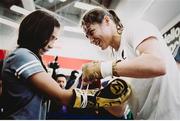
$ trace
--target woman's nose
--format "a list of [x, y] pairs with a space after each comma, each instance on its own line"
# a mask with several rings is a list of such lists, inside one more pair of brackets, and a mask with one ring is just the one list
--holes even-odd
[[93, 44], [94, 42], [94, 38], [92, 37], [90, 37], [90, 43]]

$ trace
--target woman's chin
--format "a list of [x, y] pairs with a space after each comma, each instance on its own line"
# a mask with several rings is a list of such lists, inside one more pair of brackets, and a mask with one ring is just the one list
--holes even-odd
[[108, 47], [105, 47], [101, 46], [101, 48], [100, 46], [101, 50], [104, 50]]
[[101, 48], [101, 50], [105, 50], [105, 48]]

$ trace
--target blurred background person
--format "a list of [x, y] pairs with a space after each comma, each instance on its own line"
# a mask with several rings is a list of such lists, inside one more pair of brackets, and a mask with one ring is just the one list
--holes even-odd
[[71, 73], [67, 82], [67, 84], [65, 88], [68, 89], [70, 89], [75, 82], [75, 80], [78, 76], [79, 72], [77, 70], [73, 70]]
[[[67, 111], [67, 107], [64, 105], [59, 103], [55, 100], [51, 100], [50, 103], [50, 108], [47, 114], [47, 119], [67, 119], [65, 118], [68, 112]], [[56, 81], [62, 89], [65, 89], [66, 83], [67, 85], [67, 80], [65, 75], [63, 74], [57, 74], [55, 75], [54, 76], [54, 77]]]
[[55, 79], [57, 83], [58, 83], [61, 88], [65, 89], [67, 82], [66, 76], [63, 74], [57, 74]]
[[57, 77], [56, 73], [57, 69], [61, 68], [60, 67], [58, 61], [58, 56], [56, 56], [54, 60], [48, 64], [48, 67], [52, 69], [52, 78], [56, 80], [56, 75]]

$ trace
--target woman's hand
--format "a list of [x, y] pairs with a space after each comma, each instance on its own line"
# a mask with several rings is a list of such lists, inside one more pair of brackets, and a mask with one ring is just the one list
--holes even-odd
[[102, 78], [101, 71], [101, 67], [100, 69], [101, 63], [100, 62], [94, 61], [95, 62], [88, 63], [83, 65], [82, 70], [82, 78], [85, 83], [91, 83], [91, 82], [96, 80], [97, 79], [101, 79]]

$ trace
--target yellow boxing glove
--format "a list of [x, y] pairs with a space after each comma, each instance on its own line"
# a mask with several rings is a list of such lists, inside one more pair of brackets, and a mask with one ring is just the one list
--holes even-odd
[[124, 80], [117, 78], [118, 79], [113, 79], [105, 88], [98, 90], [85, 90], [75, 89], [73, 90], [75, 97], [75, 99], [73, 105], [74, 108], [94, 108], [105, 107], [118, 106], [125, 102], [127, 100], [131, 93], [131, 89], [130, 85], [125, 82]]

